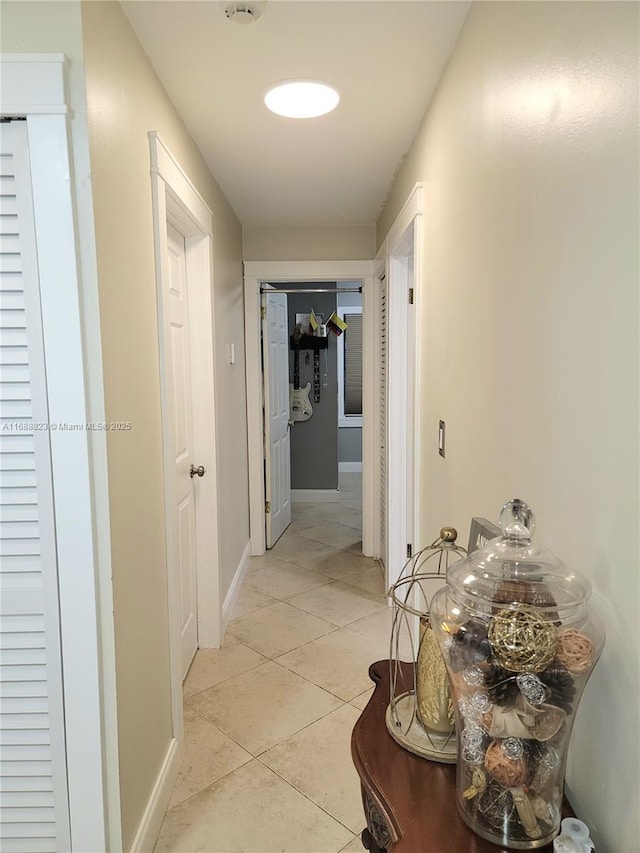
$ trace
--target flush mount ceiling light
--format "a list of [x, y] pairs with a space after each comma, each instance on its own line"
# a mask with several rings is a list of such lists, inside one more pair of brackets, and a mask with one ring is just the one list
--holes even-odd
[[338, 92], [328, 84], [320, 81], [310, 80], [288, 80], [271, 87], [265, 95], [264, 101], [269, 110], [281, 116], [293, 118], [309, 118], [323, 115], [336, 108], [340, 100]]

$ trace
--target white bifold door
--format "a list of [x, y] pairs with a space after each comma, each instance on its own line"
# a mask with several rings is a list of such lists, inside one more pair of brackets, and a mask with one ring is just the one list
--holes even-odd
[[289, 347], [287, 295], [275, 293], [264, 293], [264, 305], [262, 334], [263, 346], [264, 394], [266, 533], [267, 548], [271, 548], [291, 522], [290, 439], [289, 404]]
[[59, 853], [70, 850], [57, 566], [47, 394], [27, 128], [25, 120], [0, 124], [0, 735], [0, 849], [5, 853]]

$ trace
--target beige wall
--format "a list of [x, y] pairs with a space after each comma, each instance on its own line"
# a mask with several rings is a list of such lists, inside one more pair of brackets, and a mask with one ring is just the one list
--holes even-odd
[[[419, 323], [425, 349], [421, 406], [425, 449], [421, 474], [422, 542], [433, 540], [442, 524], [453, 524], [466, 533], [471, 515], [494, 517], [503, 501], [515, 495], [527, 499], [537, 511], [539, 535], [555, 552], [593, 581], [595, 605], [609, 620], [607, 646], [587, 688], [575, 727], [568, 771], [569, 794], [579, 814], [591, 825], [599, 852], [632, 853], [638, 849], [638, 706], [639, 663], [638, 624], [639, 507], [638, 410], [638, 5], [629, 3], [481, 3], [473, 5], [449, 64], [377, 225], [381, 241], [416, 181], [426, 181], [424, 226], [425, 272], [420, 286]], [[447, 422], [447, 459], [437, 456], [437, 421]]]
[[[82, 8], [99, 280], [107, 420], [132, 421], [132, 431], [108, 435], [108, 451], [115, 619], [123, 839], [125, 850], [131, 845], [171, 738], [171, 704], [170, 700], [158, 344], [148, 131], [156, 129], [214, 212], [214, 299], [218, 333], [216, 337], [218, 417], [221, 552], [224, 595], [248, 540], [248, 507], [241, 250], [241, 227], [162, 88], [117, 2], [88, 2]], [[226, 364], [225, 342], [234, 340], [239, 358], [234, 366]]]
[[247, 261], [266, 261], [277, 260], [298, 261], [321, 260], [371, 260], [375, 254], [375, 224], [367, 225], [326, 226], [322, 227], [244, 227], [243, 232], [243, 258]]

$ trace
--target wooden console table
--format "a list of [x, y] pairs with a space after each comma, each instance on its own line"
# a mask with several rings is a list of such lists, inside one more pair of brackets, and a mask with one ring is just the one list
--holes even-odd
[[[362, 835], [363, 846], [372, 853], [495, 853], [505, 849], [481, 838], [471, 831], [458, 815], [455, 799], [455, 765], [446, 765], [426, 760], [403, 749], [387, 732], [385, 714], [389, 701], [390, 680], [388, 659], [372, 664], [368, 674], [377, 687], [353, 729], [351, 744], [352, 758], [361, 780], [362, 794], [367, 826]], [[563, 816], [575, 816], [565, 798]], [[552, 844], [538, 849], [540, 853], [552, 853]]]

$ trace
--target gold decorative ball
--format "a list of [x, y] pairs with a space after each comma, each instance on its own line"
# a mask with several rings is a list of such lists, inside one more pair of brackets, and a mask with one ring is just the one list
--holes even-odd
[[499, 665], [508, 670], [518, 672], [539, 672], [545, 669], [555, 657], [557, 642], [557, 630], [555, 624], [537, 609], [503, 609], [493, 616], [489, 624], [488, 637], [494, 657]]

